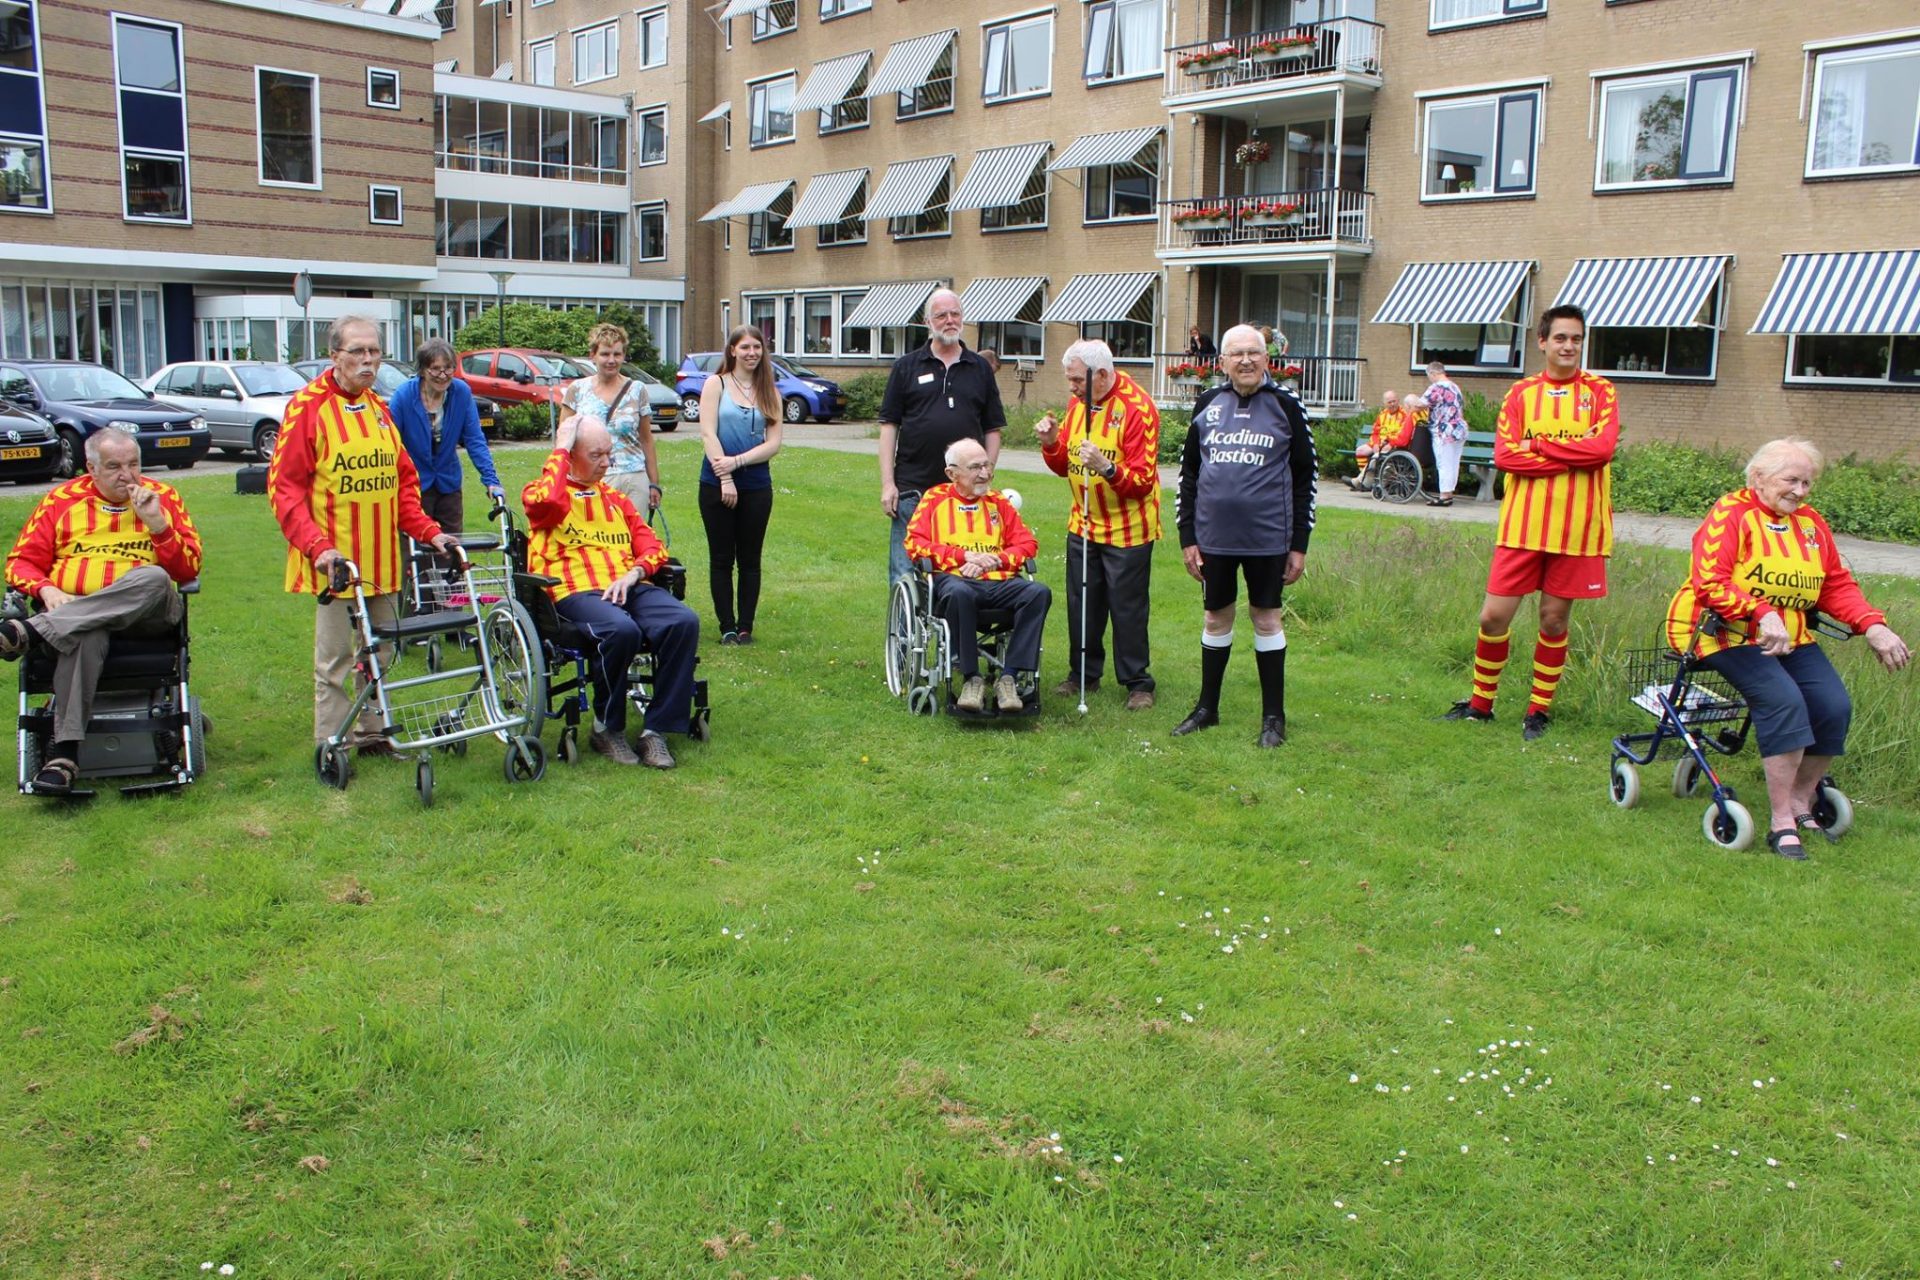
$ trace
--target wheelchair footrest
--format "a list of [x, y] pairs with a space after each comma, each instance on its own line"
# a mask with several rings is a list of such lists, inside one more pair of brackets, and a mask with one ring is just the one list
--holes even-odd
[[189, 783], [188, 779], [180, 777], [172, 777], [151, 782], [131, 785], [120, 788], [120, 794], [125, 797], [137, 798], [142, 796], [159, 794], [184, 789]]

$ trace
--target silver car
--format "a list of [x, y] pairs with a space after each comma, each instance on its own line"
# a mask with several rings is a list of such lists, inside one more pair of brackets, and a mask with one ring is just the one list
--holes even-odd
[[231, 456], [250, 451], [265, 460], [271, 457], [288, 401], [309, 381], [287, 364], [249, 361], [208, 362], [182, 362], [164, 367], [140, 384], [149, 392], [192, 409], [206, 419], [213, 445]]

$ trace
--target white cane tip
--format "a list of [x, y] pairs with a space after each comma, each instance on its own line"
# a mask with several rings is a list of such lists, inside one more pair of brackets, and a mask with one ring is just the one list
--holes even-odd
[[1019, 491], [1008, 487], [1002, 491], [1004, 499], [1017, 511], [1022, 510], [1023, 498]]

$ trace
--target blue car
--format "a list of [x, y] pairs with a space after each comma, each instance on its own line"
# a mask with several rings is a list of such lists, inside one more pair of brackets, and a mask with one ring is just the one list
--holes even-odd
[[[773, 362], [777, 388], [782, 398], [784, 421], [797, 424], [810, 416], [823, 424], [846, 410], [847, 398], [840, 386], [783, 356], [775, 356]], [[723, 352], [688, 354], [678, 372], [675, 389], [681, 400], [683, 420], [698, 421], [700, 394], [708, 378], [718, 371]]]

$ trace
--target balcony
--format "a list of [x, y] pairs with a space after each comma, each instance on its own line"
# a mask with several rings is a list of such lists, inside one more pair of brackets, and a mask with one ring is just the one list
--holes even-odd
[[1316, 256], [1338, 251], [1371, 253], [1372, 192], [1318, 189], [1165, 201], [1157, 254], [1162, 260], [1192, 262], [1233, 262], [1266, 261], [1293, 256]]
[[1168, 49], [1163, 104], [1171, 110], [1201, 111], [1215, 114], [1250, 115], [1260, 104], [1312, 95], [1342, 87], [1370, 94], [1381, 86], [1384, 27], [1377, 22], [1356, 18], [1337, 19], [1218, 38]]
[[[1291, 355], [1284, 357], [1275, 375], [1283, 374], [1310, 413], [1319, 416], [1350, 413], [1360, 408], [1360, 380], [1364, 358]], [[1200, 364], [1183, 353], [1155, 353], [1152, 394], [1157, 402], [1185, 408], [1211, 383], [1225, 380], [1217, 373], [1209, 379], [1173, 376], [1172, 371]]]

